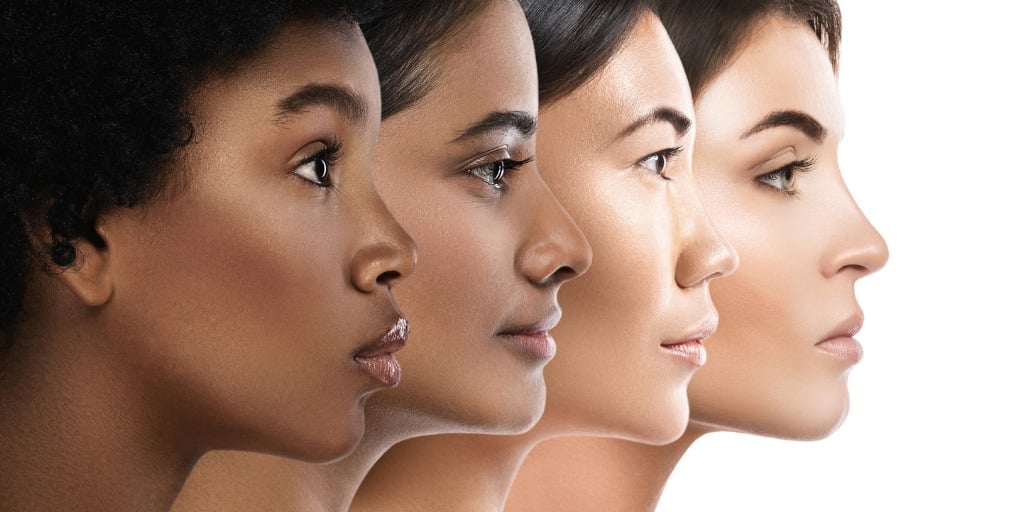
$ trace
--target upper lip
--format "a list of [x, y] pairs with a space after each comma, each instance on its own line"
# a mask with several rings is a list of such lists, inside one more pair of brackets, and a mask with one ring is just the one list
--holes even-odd
[[400, 316], [394, 324], [375, 341], [366, 344], [356, 353], [355, 357], [368, 358], [392, 353], [401, 349], [405, 344], [407, 340], [409, 332], [409, 326], [407, 321], [404, 317]]
[[513, 322], [509, 327], [502, 328], [497, 335], [527, 335], [545, 333], [551, 330], [559, 323], [562, 314], [560, 309], [556, 306], [539, 320], [531, 322], [517, 323]]
[[841, 322], [823, 338], [819, 342], [819, 343], [836, 338], [843, 337], [852, 337], [856, 335], [862, 327], [864, 320], [863, 313], [859, 310]]
[[698, 323], [696, 327], [690, 330], [688, 334], [683, 337], [661, 343], [662, 346], [671, 346], [693, 341], [702, 341], [709, 337], [716, 331], [718, 323], [718, 313], [714, 313], [704, 320]]

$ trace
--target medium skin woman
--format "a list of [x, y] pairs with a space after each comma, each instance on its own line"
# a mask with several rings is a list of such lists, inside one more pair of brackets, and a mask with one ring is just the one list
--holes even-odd
[[362, 402], [369, 393], [395, 384], [398, 369], [391, 353], [404, 343], [405, 324], [392, 304], [389, 287], [413, 268], [413, 245], [378, 198], [371, 176], [379, 119], [379, 89], [370, 53], [353, 19], [338, 2], [249, 2], [217, 5], [150, 2], [107, 9], [104, 4], [63, 2], [29, 8], [6, 4], [0, 13], [5, 154], [0, 163], [0, 224], [3, 230], [0, 364], [0, 510], [167, 511], [195, 461], [207, 450], [222, 448], [254, 450], [323, 462], [350, 453], [363, 432]]
[[[735, 274], [714, 283], [713, 294], [721, 315], [719, 330], [708, 342], [708, 363], [690, 383], [691, 423], [681, 441], [662, 447], [590, 438], [547, 443], [531, 454], [517, 480], [508, 508], [514, 511], [538, 510], [538, 504], [562, 510], [619, 510], [652, 510], [667, 478], [688, 447], [704, 433], [726, 430], [793, 439], [816, 439], [827, 435], [841, 423], [848, 409], [847, 375], [862, 354], [860, 345], [853, 338], [864, 320], [853, 291], [856, 280], [880, 268], [888, 257], [885, 243], [855, 204], [840, 175], [836, 152], [845, 127], [835, 77], [840, 31], [839, 7], [829, 0], [723, 1], [711, 10], [704, 1], [666, 1], [662, 15], [691, 79], [698, 122], [695, 167], [703, 196], [717, 225], [737, 249], [743, 264]], [[573, 479], [555, 479], [561, 474], [574, 474]]]
[[[712, 228], [697, 196], [691, 168], [694, 117], [686, 76], [668, 37], [657, 18], [639, 2], [584, 1], [523, 2], [536, 44], [541, 96], [537, 155], [542, 174], [592, 243], [595, 261], [587, 274], [567, 285], [560, 296], [566, 313], [554, 332], [560, 352], [547, 368], [548, 402], [540, 423], [525, 436], [438, 436], [417, 438], [397, 445], [376, 465], [360, 489], [353, 510], [402, 510], [499, 511], [518, 466], [531, 447], [546, 438], [579, 433], [613, 436], [655, 443], [671, 442], [681, 435], [687, 419], [686, 385], [703, 361], [702, 340], [714, 330], [717, 318], [708, 289], [709, 279], [732, 272], [737, 263], [735, 254]], [[548, 477], [563, 480], [570, 477], [561, 472]], [[538, 506], [532, 510], [559, 510], [550, 506]]]
[[587, 270], [591, 255], [586, 240], [541, 179], [533, 162], [537, 103], [536, 67], [528, 26], [518, 3], [511, 0], [430, 1], [408, 4], [364, 28], [381, 75], [384, 118], [377, 157], [377, 180], [387, 204], [418, 242], [420, 258], [416, 273], [395, 292], [413, 327], [409, 346], [402, 352], [403, 384], [389, 393], [376, 395], [367, 402], [367, 435], [353, 456], [330, 466], [315, 466], [246, 454], [212, 454], [203, 460], [176, 506], [176, 510], [347, 510], [354, 491], [374, 462], [393, 444], [411, 437], [442, 432], [519, 433], [533, 425], [543, 410], [545, 391], [542, 369], [556, 350], [548, 332], [561, 317], [556, 295], [561, 283]]

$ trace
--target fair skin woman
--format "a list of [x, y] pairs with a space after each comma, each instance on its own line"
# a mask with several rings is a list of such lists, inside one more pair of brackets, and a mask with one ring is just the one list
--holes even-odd
[[[111, 208], [97, 218], [91, 234], [73, 240], [75, 262], [62, 269], [33, 267], [20, 318], [0, 367], [0, 510], [167, 511], [197, 458], [213, 448], [254, 450], [316, 462], [333, 460], [353, 450], [363, 431], [363, 401], [369, 393], [393, 385], [397, 367], [392, 354], [405, 340], [405, 324], [392, 304], [389, 286], [413, 269], [414, 245], [381, 202], [370, 177], [379, 122], [379, 91], [371, 56], [356, 24], [342, 14], [321, 12], [284, 13], [277, 28], [241, 19], [247, 11], [189, 13], [177, 6], [164, 6], [196, 27], [190, 35], [214, 45], [203, 24], [249, 31], [268, 30], [266, 38], [225, 41], [227, 58], [211, 73], [204, 63], [158, 53], [183, 41], [162, 39], [160, 30], [140, 28], [162, 7], [149, 2], [137, 21], [118, 34], [96, 30], [109, 39], [90, 41], [93, 54], [109, 50], [111, 59], [91, 64], [114, 67], [143, 51], [159, 71], [148, 77], [152, 85], [179, 81], [190, 90], [182, 106], [167, 102], [163, 113], [149, 107], [141, 117], [118, 121], [140, 134], [165, 114], [187, 108], [195, 135], [168, 156], [163, 180], [151, 181], [140, 205]], [[65, 14], [60, 6], [49, 11], [43, 25], [68, 23], [87, 34], [97, 23]], [[85, 113], [85, 127], [95, 117], [131, 107], [139, 91], [130, 88], [102, 113]], [[48, 242], [46, 223], [34, 218], [30, 235], [39, 247]], [[64, 140], [66, 155], [88, 154], [74, 131]], [[70, 77], [60, 85], [80, 95], [96, 85]], [[103, 140], [111, 125], [94, 123], [91, 141]], [[116, 38], [139, 28], [129, 41], [139, 46], [128, 51]], [[107, 167], [57, 170], [99, 174]], [[274, 6], [265, 6], [259, 17], [276, 15]], [[133, 14], [121, 8], [104, 20]], [[131, 150], [123, 134], [110, 136]], [[185, 29], [174, 37], [190, 37]], [[91, 14], [102, 17], [100, 5]]]
[[[432, 12], [402, 11], [366, 30], [372, 49], [377, 52], [377, 37], [393, 39], [379, 44], [394, 44], [390, 23], [440, 39], [413, 60], [403, 53], [375, 55], [382, 70], [385, 117], [377, 152], [377, 182], [388, 205], [420, 246], [417, 272], [395, 292], [412, 327], [409, 343], [402, 355], [403, 383], [391, 392], [373, 396], [367, 403], [367, 434], [353, 455], [331, 465], [317, 466], [252, 454], [220, 453], [203, 460], [176, 505], [175, 510], [262, 510], [329, 511], [347, 510], [356, 488], [375, 461], [393, 444], [411, 437], [442, 432], [519, 433], [534, 424], [543, 410], [545, 391], [542, 369], [554, 354], [554, 343], [548, 332], [562, 316], [556, 298], [560, 285], [588, 269], [592, 253], [585, 238], [543, 182], [533, 161], [537, 106], [536, 68], [528, 28], [520, 6], [512, 0], [490, 0], [460, 3], [461, 15], [445, 19], [452, 8], [451, 2], [434, 2]], [[389, 82], [392, 59], [438, 73], [425, 95], [408, 98], [400, 80]], [[446, 22], [460, 28], [447, 31], [437, 28]], [[415, 22], [437, 15], [443, 22]]]
[[[528, 434], [512, 437], [471, 435], [421, 437], [397, 445], [376, 465], [360, 489], [353, 510], [397, 511], [408, 510], [501, 511], [517, 468], [532, 446], [545, 439], [576, 433], [619, 436], [649, 442], [669, 442], [681, 435], [687, 417], [686, 384], [703, 362], [702, 340], [713, 331], [718, 320], [707, 289], [710, 279], [731, 272], [736, 266], [735, 255], [711, 226], [696, 195], [691, 166], [694, 117], [685, 75], [659, 19], [638, 4], [625, 2], [596, 19], [577, 16], [578, 26], [595, 28], [593, 36], [607, 49], [607, 58], [588, 69], [589, 79], [573, 82], [542, 99], [537, 154], [542, 174], [592, 243], [595, 259], [589, 272], [564, 288], [561, 298], [566, 311], [562, 322], [554, 331], [560, 353], [548, 367], [548, 401], [542, 420]], [[583, 38], [571, 45], [585, 55], [598, 45]], [[546, 76], [543, 41], [537, 40], [542, 77]], [[523, 4], [533, 25], [536, 5]], [[601, 40], [602, 34], [619, 32], [620, 39]], [[550, 478], [564, 480], [567, 474], [552, 474]], [[568, 18], [550, 13], [551, 21]], [[542, 78], [541, 91], [552, 87]], [[543, 505], [532, 510], [559, 510]]]
[[[756, 16], [724, 68], [694, 76], [698, 125], [695, 166], [702, 193], [717, 226], [736, 248], [743, 263], [736, 273], [713, 284], [713, 294], [721, 315], [719, 330], [708, 342], [708, 363], [690, 383], [691, 423], [682, 439], [666, 446], [650, 446], [625, 441], [591, 438], [565, 439], [541, 445], [525, 463], [510, 497], [508, 510], [523, 511], [552, 507], [561, 510], [653, 510], [666, 479], [691, 444], [706, 433], [725, 430], [796, 439], [817, 439], [829, 434], [845, 417], [848, 401], [846, 377], [863, 352], [853, 338], [864, 319], [854, 294], [854, 282], [881, 267], [888, 257], [885, 243], [857, 207], [841, 179], [837, 153], [845, 124], [829, 53], [806, 20], [770, 11]], [[694, 14], [670, 20], [671, 11], [662, 13], [687, 68], [705, 69], [684, 43], [689, 25], [712, 25]], [[553, 475], [574, 474], [572, 479], [553, 479]]]

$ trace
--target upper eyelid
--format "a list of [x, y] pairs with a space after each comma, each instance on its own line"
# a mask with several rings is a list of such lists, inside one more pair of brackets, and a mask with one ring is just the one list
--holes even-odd
[[512, 158], [508, 145], [502, 145], [470, 158], [457, 167], [462, 170], [468, 170], [495, 162], [505, 160], [511, 160]]

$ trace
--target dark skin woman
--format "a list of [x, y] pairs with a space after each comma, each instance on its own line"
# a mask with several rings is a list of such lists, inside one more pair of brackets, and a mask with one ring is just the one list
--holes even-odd
[[3, 229], [0, 382], [0, 510], [167, 511], [197, 458], [213, 448], [256, 450], [324, 463], [351, 452], [363, 432], [362, 402], [368, 394], [396, 384], [400, 370], [391, 354], [405, 342], [406, 324], [392, 304], [390, 289], [414, 265], [414, 245], [387, 211], [372, 185], [371, 173], [379, 122], [379, 89], [370, 54], [353, 15], [343, 2], [173, 2], [122, 5], [64, 2], [26, 7], [5, 3], [0, 17], [4, 154], [0, 160], [0, 225]]

